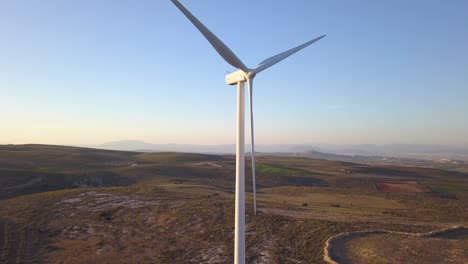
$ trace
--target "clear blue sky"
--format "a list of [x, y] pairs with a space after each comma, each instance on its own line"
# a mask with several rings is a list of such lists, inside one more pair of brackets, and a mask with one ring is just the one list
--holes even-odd
[[[369, 1], [269, 1], [181, 0], [200, 20], [216, 34], [250, 67], [270, 56], [323, 34], [329, 35], [324, 39], [257, 76], [255, 94], [257, 143], [414, 143], [468, 144], [468, 0], [430, 1], [423, 0]], [[235, 139], [235, 119], [236, 89], [224, 82], [225, 70], [235, 70], [222, 60], [203, 37], [169, 1], [118, 1], [6, 0], [0, 2], [0, 143], [96, 144], [119, 139], [138, 139], [154, 143], [182, 143], [205, 144], [233, 143]]]

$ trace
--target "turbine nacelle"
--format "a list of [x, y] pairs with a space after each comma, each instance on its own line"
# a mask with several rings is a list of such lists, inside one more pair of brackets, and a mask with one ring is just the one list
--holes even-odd
[[246, 82], [250, 79], [253, 79], [256, 75], [257, 74], [253, 71], [245, 72], [243, 70], [239, 70], [237, 71], [226, 75], [226, 83], [229, 85], [237, 85], [238, 82]]
[[252, 79], [254, 78], [256, 74], [254, 71], [246, 72], [242, 70], [237, 70], [239, 71], [236, 71], [227, 75], [226, 76], [226, 83], [229, 85], [237, 85], [238, 82], [247, 82], [247, 80]]

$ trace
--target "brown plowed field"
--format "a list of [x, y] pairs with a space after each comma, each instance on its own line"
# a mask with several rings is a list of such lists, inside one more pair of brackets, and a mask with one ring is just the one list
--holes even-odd
[[379, 191], [386, 192], [391, 192], [410, 193], [415, 193], [430, 192], [430, 191], [426, 186], [419, 184], [415, 182], [404, 182], [400, 183], [378, 183], [377, 182], [376, 187]]

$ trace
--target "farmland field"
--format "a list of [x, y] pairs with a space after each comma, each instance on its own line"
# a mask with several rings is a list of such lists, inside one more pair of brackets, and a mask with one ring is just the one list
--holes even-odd
[[[233, 257], [235, 157], [230, 155], [215, 155], [184, 153], [149, 153], [114, 151], [46, 145], [9, 145], [0, 147], [0, 263], [141, 263], [229, 263]], [[324, 263], [324, 245], [329, 238], [340, 233], [373, 230], [399, 231], [411, 233], [432, 231], [454, 226], [468, 226], [468, 173], [430, 168], [402, 166], [373, 165], [290, 157], [260, 156], [257, 168], [258, 214], [253, 214], [250, 167], [246, 167], [247, 213], [247, 251], [248, 263]], [[349, 259], [353, 263], [406, 263], [413, 258], [420, 262], [446, 259], [456, 263], [466, 251], [466, 231], [458, 231], [450, 237], [419, 238], [386, 234], [381, 234], [344, 240], [333, 250], [343, 259]], [[427, 251], [432, 248], [440, 250], [436, 255]], [[397, 247], [400, 239], [405, 247]]]

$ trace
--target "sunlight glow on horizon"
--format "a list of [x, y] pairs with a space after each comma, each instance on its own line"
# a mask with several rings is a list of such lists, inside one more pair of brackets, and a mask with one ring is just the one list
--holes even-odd
[[[468, 103], [468, 31], [467, 2], [459, 0], [448, 2], [418, 0], [409, 2], [401, 0], [390, 2], [361, 1], [339, 2], [322, 1], [273, 2], [265, 0], [252, 2], [245, 0], [233, 6], [224, 1], [181, 1], [232, 49], [249, 67], [270, 56], [325, 33], [327, 37], [256, 77], [255, 100], [256, 141], [260, 144], [381, 144], [401, 143], [418, 144], [468, 144]], [[235, 88], [225, 84], [224, 71], [234, 69], [225, 63], [206, 41], [169, 1], [143, 1], [131, 4], [125, 1], [92, 1], [66, 2], [46, 0], [31, 4], [23, 1], [7, 1], [0, 3], [0, 89], [2, 97], [0, 104], [0, 144], [42, 143], [47, 144], [94, 145], [112, 141], [134, 139], [156, 144], [231, 144], [235, 143], [236, 97]], [[250, 18], [234, 23], [226, 13], [241, 12], [247, 18], [255, 17], [254, 27]], [[270, 12], [263, 12], [267, 3]]]

